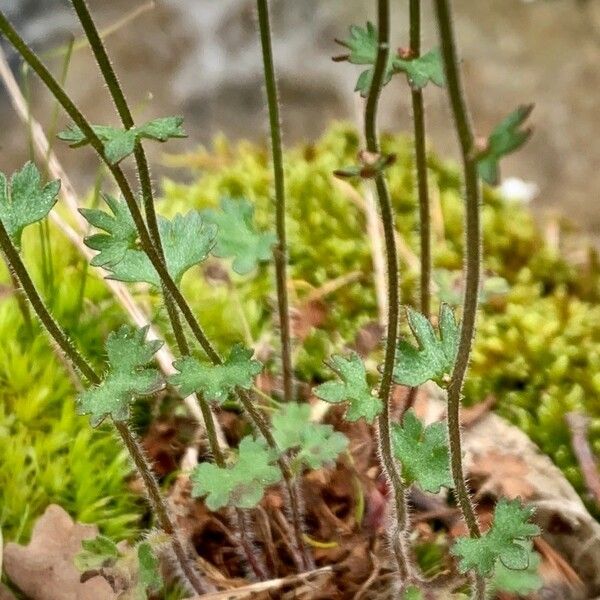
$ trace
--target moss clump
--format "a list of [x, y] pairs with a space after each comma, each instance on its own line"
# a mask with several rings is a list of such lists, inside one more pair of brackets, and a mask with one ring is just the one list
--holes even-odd
[[[580, 473], [570, 447], [564, 413], [577, 408], [592, 416], [591, 441], [595, 450], [600, 453], [600, 369], [600, 309], [592, 304], [598, 297], [598, 269], [592, 265], [584, 277], [546, 246], [527, 208], [506, 200], [488, 188], [484, 193], [483, 219], [486, 274], [507, 289], [499, 294], [487, 294], [480, 316], [476, 346], [466, 390], [466, 402], [474, 403], [494, 393], [500, 413], [523, 428], [555, 461], [579, 490], [583, 491]], [[334, 183], [332, 170], [354, 162], [360, 141], [355, 131], [346, 125], [336, 125], [316, 143], [295, 148], [286, 153], [291, 274], [297, 299], [328, 282], [358, 270], [359, 278], [326, 297], [329, 310], [324, 322], [308, 336], [297, 351], [297, 375], [306, 381], [317, 382], [324, 376], [322, 361], [333, 351], [352, 341], [358, 329], [378, 315], [372, 281], [371, 247], [365, 232], [365, 215], [359, 205], [368, 188], [358, 183], [352, 188]], [[197, 173], [193, 183], [185, 185], [165, 181], [165, 210], [176, 212], [184, 209], [216, 206], [222, 196], [245, 196], [257, 205], [256, 219], [263, 227], [272, 227], [272, 204], [268, 158], [264, 148], [244, 142], [234, 146], [219, 138], [213, 148], [171, 160]], [[437, 280], [460, 284], [463, 242], [462, 231], [463, 206], [459, 174], [455, 168], [430, 155], [429, 163], [433, 205], [434, 259]], [[383, 151], [397, 153], [397, 163], [387, 172], [396, 215], [396, 226], [407, 247], [418, 252], [418, 218], [411, 142], [404, 137], [385, 137]], [[215, 290], [200, 278], [185, 281], [203, 321], [223, 346], [244, 334], [235, 304], [225, 288], [214, 297]], [[266, 268], [251, 278], [236, 278], [234, 284], [241, 299], [252, 336], [256, 339], [272, 330], [272, 275]], [[403, 303], [415, 303], [417, 274], [402, 260]], [[457, 302], [457, 290], [445, 290], [446, 299]]]

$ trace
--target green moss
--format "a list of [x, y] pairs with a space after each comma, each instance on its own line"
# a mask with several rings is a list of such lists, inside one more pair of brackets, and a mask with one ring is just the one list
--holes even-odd
[[[498, 400], [498, 411], [527, 432], [549, 454], [581, 492], [582, 478], [571, 450], [564, 415], [568, 410], [582, 410], [592, 417], [591, 440], [594, 450], [600, 453], [600, 375], [600, 307], [594, 306], [599, 290], [597, 261], [591, 260], [586, 275], [578, 275], [575, 269], [546, 246], [527, 208], [484, 189], [483, 222], [486, 275], [502, 277], [508, 284], [508, 294], [487, 300], [481, 310], [475, 350], [465, 392], [467, 403], [477, 402], [494, 393]], [[365, 216], [349, 194], [332, 182], [331, 171], [354, 161], [360, 144], [355, 130], [341, 124], [333, 126], [317, 143], [289, 150], [286, 155], [291, 273], [297, 297], [332, 280], [358, 270], [362, 277], [327, 297], [330, 311], [321, 329], [313, 331], [296, 351], [298, 376], [305, 381], [321, 381], [326, 374], [321, 364], [331, 351], [351, 342], [357, 330], [378, 315], [372, 281], [371, 247], [365, 232]], [[215, 206], [222, 195], [246, 196], [256, 203], [259, 224], [272, 228], [272, 201], [270, 197], [270, 173], [264, 148], [243, 143], [233, 147], [221, 138], [210, 151], [204, 150], [177, 160], [197, 172], [195, 181], [187, 186], [165, 181], [165, 209], [172, 213], [191, 207]], [[430, 155], [429, 164], [434, 217], [434, 260], [436, 269], [459, 276], [462, 263], [463, 204], [458, 169]], [[418, 250], [418, 227], [412, 146], [405, 137], [385, 137], [383, 151], [397, 153], [397, 163], [387, 171], [399, 233], [415, 254]], [[271, 272], [265, 268], [253, 278], [237, 278], [235, 284], [244, 302], [254, 338], [273, 331]], [[231, 341], [231, 334], [241, 336], [232, 299], [225, 293], [219, 293], [217, 303], [208, 301], [207, 284], [196, 278], [187, 288], [202, 300], [195, 305], [203, 321], [224, 346]], [[403, 260], [401, 267], [403, 302], [415, 304], [417, 276]], [[354, 189], [363, 197], [369, 187], [357, 182]], [[223, 314], [233, 315], [234, 328], [223, 322]]]

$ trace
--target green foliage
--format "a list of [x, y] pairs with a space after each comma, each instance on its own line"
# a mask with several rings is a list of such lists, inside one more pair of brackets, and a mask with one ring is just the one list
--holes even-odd
[[402, 477], [409, 484], [416, 482], [425, 492], [438, 493], [441, 487], [451, 488], [453, 484], [450, 469], [448, 442], [445, 423], [434, 423], [425, 427], [417, 417], [411, 408], [405, 414], [402, 425], [394, 423], [392, 431], [392, 439], [394, 454], [402, 466]]
[[517, 150], [526, 143], [532, 133], [531, 127], [524, 130], [520, 129], [533, 110], [534, 105], [521, 105], [497, 125], [489, 136], [485, 149], [478, 156], [478, 170], [482, 179], [492, 185], [498, 184], [500, 179], [499, 161], [505, 156]]
[[[125, 282], [145, 282], [158, 287], [162, 284], [160, 278], [146, 254], [138, 245], [135, 226], [125, 203], [105, 195], [106, 201], [113, 215], [97, 209], [81, 209], [83, 215], [92, 225], [107, 232], [90, 236], [84, 240], [87, 246], [100, 252], [91, 261], [91, 265], [103, 267], [108, 270], [112, 279]], [[171, 221], [158, 215], [158, 226], [169, 273], [178, 284], [186, 272], [195, 265], [205, 260], [214, 243], [215, 227], [205, 225], [199, 211], [191, 211], [184, 215], [176, 215]]]
[[352, 353], [348, 359], [341, 356], [333, 356], [330, 360], [329, 365], [342, 381], [332, 381], [321, 384], [314, 389], [314, 393], [320, 398], [331, 403], [337, 403], [348, 402], [348, 407], [345, 416], [346, 421], [354, 421], [363, 418], [371, 424], [383, 409], [383, 403], [378, 397], [374, 396], [367, 381], [367, 375], [363, 362], [356, 353]]
[[[402, 57], [390, 51], [383, 79], [383, 85], [387, 85], [396, 73], [405, 72], [410, 86], [414, 89], [422, 89], [430, 82], [442, 87], [445, 83], [442, 60], [438, 50], [432, 50], [419, 57]], [[334, 60], [346, 60], [352, 64], [359, 65], [369, 65], [369, 67], [360, 74], [355, 88], [364, 98], [368, 95], [372, 81], [378, 49], [378, 34], [374, 24], [368, 21], [366, 29], [355, 25], [350, 26], [350, 37], [345, 40], [335, 40], [350, 51], [348, 55], [339, 56]]]
[[169, 382], [173, 385], [178, 386], [181, 393], [184, 397], [196, 392], [202, 393], [207, 401], [212, 401], [222, 403], [226, 401], [232, 391], [239, 387], [250, 390], [256, 375], [262, 371], [261, 363], [252, 359], [253, 351], [236, 344], [232, 349], [229, 356], [222, 365], [216, 365], [203, 363], [190, 356], [184, 357], [174, 362], [174, 367], [180, 372], [169, 377]]
[[[104, 145], [104, 150], [106, 157], [111, 164], [117, 164], [134, 152], [136, 143], [144, 139], [163, 142], [173, 138], [185, 138], [186, 134], [182, 126], [184, 118], [176, 116], [171, 116], [152, 120], [140, 126], [126, 130], [108, 126], [92, 126], [93, 130]], [[73, 125], [58, 134], [59, 139], [68, 143], [71, 147], [76, 148], [89, 144], [89, 141], [79, 127]]]
[[528, 568], [531, 552], [527, 544], [530, 539], [538, 535], [540, 531], [537, 525], [528, 522], [535, 510], [531, 507], [523, 507], [519, 500], [513, 500], [501, 499], [496, 506], [492, 526], [479, 538], [461, 538], [456, 541], [451, 551], [453, 555], [459, 557], [459, 568], [463, 573], [473, 569], [482, 576], [488, 576], [493, 572], [495, 565], [498, 560], [507, 568], [511, 570], [524, 570]]
[[313, 469], [317, 469], [334, 462], [338, 457], [348, 446], [348, 440], [344, 435], [333, 430], [331, 425], [310, 422], [310, 406], [306, 404], [286, 403], [272, 416], [272, 425], [273, 435], [280, 450], [285, 451], [291, 450], [295, 452], [292, 467], [297, 473], [304, 466]]
[[427, 318], [409, 307], [407, 311], [409, 325], [418, 343], [417, 348], [402, 339], [398, 345], [394, 375], [396, 383], [412, 387], [418, 386], [429, 380], [433, 380], [440, 385], [444, 385], [452, 371], [458, 350], [459, 334], [459, 327], [455, 319], [452, 309], [446, 304], [441, 304], [439, 318], [439, 338], [435, 333], [434, 329]]
[[47, 216], [57, 201], [60, 184], [58, 180], [49, 183], [42, 187], [41, 182], [41, 176], [37, 168], [32, 162], [27, 162], [23, 168], [12, 175], [9, 186], [6, 176], [0, 172], [0, 219], [16, 247], [20, 247], [22, 233], [26, 226], [42, 220]]
[[400, 58], [395, 58], [393, 62], [394, 69], [397, 71], [405, 72], [410, 86], [414, 89], [422, 89], [430, 82], [440, 87], [445, 86], [445, 78], [442, 59], [439, 50], [436, 49], [428, 52], [419, 57], [406, 59]]
[[418, 587], [411, 585], [403, 592], [403, 600], [423, 600], [423, 596], [422, 593]]
[[114, 563], [121, 555], [121, 553], [114, 542], [106, 536], [98, 535], [97, 537], [88, 539], [82, 541], [82, 551], [75, 555], [74, 560], [75, 567], [82, 572], [99, 569], [104, 566]]
[[538, 572], [541, 562], [540, 555], [532, 549], [528, 548], [529, 555], [528, 560], [528, 567], [523, 570], [516, 570], [505, 567], [499, 559], [496, 563], [493, 575], [490, 582], [490, 589], [511, 594], [516, 594], [520, 596], [526, 596], [539, 590], [543, 584], [542, 580]]
[[276, 235], [270, 232], [262, 233], [256, 230], [253, 222], [254, 208], [252, 204], [244, 199], [222, 198], [221, 203], [221, 211], [207, 209], [202, 213], [206, 221], [214, 224], [218, 227], [217, 232], [216, 244], [212, 251], [215, 256], [223, 258], [233, 258], [232, 268], [237, 274], [244, 275], [250, 273], [261, 263], [270, 261], [272, 254], [272, 247], [276, 241]]
[[83, 573], [90, 571], [97, 571], [110, 582], [118, 581], [120, 586], [125, 588], [120, 592], [118, 597], [123, 600], [147, 600], [149, 591], [159, 589], [162, 585], [162, 579], [159, 569], [159, 562], [151, 544], [147, 541], [140, 542], [134, 548], [121, 551], [112, 540], [100, 535], [95, 538], [82, 541], [83, 550], [75, 556], [74, 563], [77, 569]]
[[125, 325], [109, 335], [106, 344], [109, 366], [109, 370], [101, 384], [82, 393], [78, 399], [78, 409], [80, 414], [89, 415], [92, 426], [97, 426], [108, 416], [117, 421], [124, 421], [128, 419], [130, 406], [138, 397], [149, 395], [161, 388], [162, 378], [156, 369], [147, 367], [162, 344], [162, 341], [154, 340], [149, 342], [145, 340], [148, 328], [136, 329]]
[[234, 464], [225, 468], [221, 468], [211, 463], [203, 463], [195, 467], [191, 475], [191, 480], [193, 484], [192, 495], [196, 497], [206, 496], [206, 505], [211, 510], [217, 510], [226, 506], [241, 508], [252, 508], [256, 506], [263, 496], [266, 487], [279, 481], [281, 476], [279, 469], [272, 464], [275, 458], [267, 447], [261, 442], [254, 440], [250, 435], [241, 440], [239, 447], [237, 459]]

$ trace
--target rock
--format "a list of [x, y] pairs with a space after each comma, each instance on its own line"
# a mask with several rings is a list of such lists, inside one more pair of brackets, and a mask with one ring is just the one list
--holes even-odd
[[[60, 506], [50, 505], [35, 524], [30, 543], [25, 546], [13, 543], [6, 544], [4, 551], [4, 569], [11, 581], [32, 600], [111, 600], [117, 597], [108, 583], [100, 577], [95, 577], [83, 583], [80, 582], [80, 574], [73, 564], [74, 556], [81, 551], [81, 540], [95, 537], [98, 533], [97, 526], [77, 524]], [[5, 599], [0, 589], [0, 600]]]

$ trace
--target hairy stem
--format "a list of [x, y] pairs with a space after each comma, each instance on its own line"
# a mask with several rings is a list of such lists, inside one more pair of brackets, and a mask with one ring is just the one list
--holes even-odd
[[261, 413], [255, 406], [249, 395], [241, 389], [238, 394], [238, 398], [252, 421], [271, 449], [275, 451], [278, 456], [278, 465], [282, 474], [289, 499], [292, 524], [294, 533], [296, 550], [298, 554], [294, 559], [300, 569], [308, 570], [314, 568], [313, 560], [308, 552], [303, 540], [304, 522], [301, 497], [292, 472], [286, 458], [280, 450], [268, 424]]
[[103, 144], [93, 130], [90, 124], [68, 95], [31, 49], [27, 45], [12, 26], [2, 11], [0, 11], [0, 30], [8, 40], [40, 78], [73, 121], [81, 130], [92, 147], [106, 165], [114, 179], [126, 202], [139, 235], [141, 247], [148, 256], [162, 283], [177, 305], [195, 337], [205, 352], [213, 362], [222, 360], [207, 338], [185, 298], [172, 278], [161, 255], [155, 247], [131, 187], [120, 166], [112, 164], [106, 157]]
[[[412, 575], [406, 548], [406, 534], [408, 519], [405, 487], [393, 454], [391, 435], [390, 406], [393, 372], [395, 359], [399, 320], [399, 293], [398, 260], [395, 237], [395, 228], [390, 196], [386, 180], [383, 174], [379, 173], [375, 179], [377, 193], [383, 226], [387, 261], [387, 283], [388, 303], [387, 336], [383, 372], [379, 392], [379, 396], [383, 402], [383, 411], [378, 420], [379, 432], [378, 438], [380, 455], [383, 469], [388, 478], [394, 499], [395, 517], [395, 531], [392, 531], [392, 544], [400, 575], [404, 581]], [[379, 100], [383, 83], [383, 78], [389, 55], [390, 13], [389, 0], [378, 0], [378, 50], [372, 82], [365, 108], [365, 135], [368, 151], [375, 154], [380, 152], [377, 125], [377, 115]]]
[[287, 249], [285, 215], [286, 206], [281, 127], [278, 94], [273, 57], [268, 0], [257, 0], [258, 16], [269, 117], [275, 191], [277, 244], [274, 248], [274, 257], [282, 354], [282, 364], [284, 395], [286, 402], [294, 399], [293, 371], [291, 343], [291, 332], [287, 283]]
[[[420, 221], [420, 262], [421, 266], [420, 277], [420, 312], [429, 318], [431, 310], [431, 233], [426, 150], [425, 117], [423, 94], [422, 89], [412, 89], [412, 101], [415, 149], [415, 156], [417, 177]], [[410, 44], [411, 58], [418, 58], [421, 53], [421, 0], [410, 0]]]
[[[11, 269], [21, 286], [36, 314], [49, 334], [66, 356], [91, 384], [96, 385], [101, 384], [101, 378], [69, 339], [67, 335], [49, 312], [8, 234], [2, 222], [0, 220], [0, 247]], [[205, 592], [205, 587], [184, 549], [169, 515], [168, 510], [150, 466], [146, 460], [140, 447], [126, 423], [113, 422], [124, 442], [144, 483], [152, 509], [156, 515], [160, 526], [172, 539], [173, 548], [182, 569], [193, 589], [199, 594]]]
[[[84, 0], [71, 0], [78, 16], [123, 125], [126, 130], [135, 127], [133, 115], [95, 23]], [[164, 263], [165, 259], [154, 203], [154, 195], [148, 160], [142, 143], [138, 141], [134, 153], [142, 194], [147, 225], [152, 242]], [[179, 351], [184, 356], [190, 355], [190, 348], [185, 335], [177, 308], [167, 288], [163, 284], [162, 294]], [[221, 468], [225, 468], [225, 460], [219, 444], [214, 418], [209, 405], [203, 397], [198, 398], [205, 425], [210, 448], [216, 463]], [[248, 561], [257, 576], [264, 580], [267, 576], [251, 547], [250, 539], [243, 511], [237, 510], [236, 514], [241, 546]]]
[[[481, 193], [476, 160], [473, 153], [474, 137], [470, 118], [462, 85], [449, 0], [435, 0], [435, 10], [450, 102], [462, 156], [465, 184], [465, 246], [466, 250], [465, 267], [465, 292], [459, 345], [456, 362], [448, 389], [448, 425], [452, 473], [455, 489], [455, 494], [471, 537], [479, 537], [481, 534], [475, 511], [463, 470], [460, 425], [460, 411], [463, 385], [467, 370], [474, 336], [479, 294], [481, 267], [481, 249], [482, 245], [480, 209]], [[485, 583], [478, 579], [474, 588], [473, 598], [485, 599]]]

